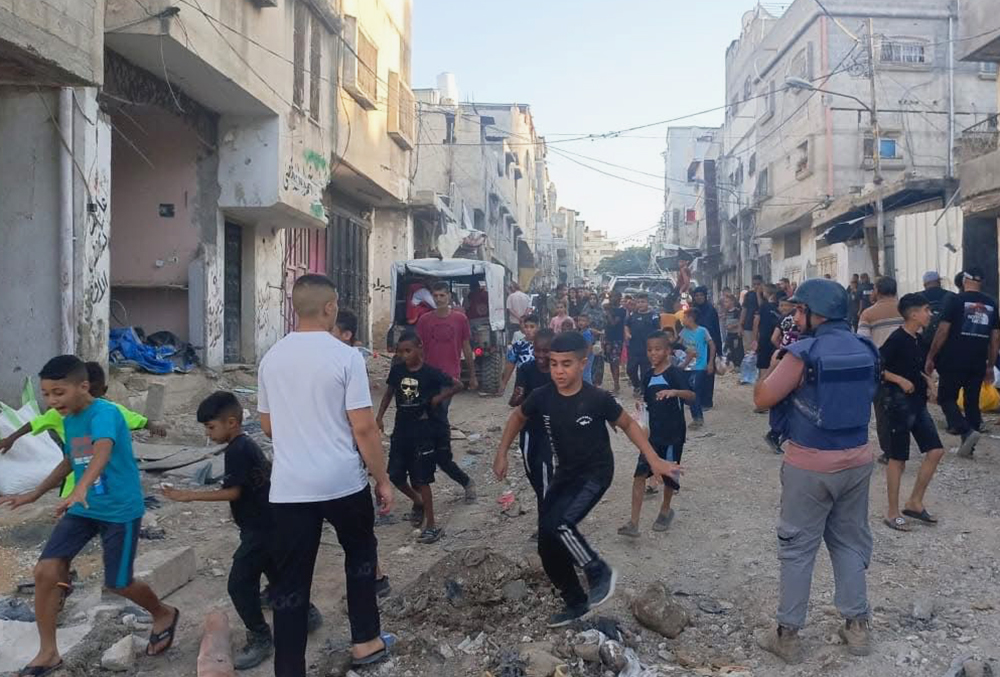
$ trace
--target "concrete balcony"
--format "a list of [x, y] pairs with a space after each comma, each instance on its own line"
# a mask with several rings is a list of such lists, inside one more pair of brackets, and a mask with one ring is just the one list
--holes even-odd
[[984, 153], [962, 162], [959, 167], [959, 174], [963, 209], [967, 216], [1000, 214], [1000, 152], [994, 143], [993, 150]]
[[996, 25], [996, 0], [964, 0], [961, 5], [961, 13], [959, 23], [959, 35], [955, 45], [960, 59], [968, 61], [1000, 61], [1000, 34], [995, 31], [986, 32], [987, 28]]

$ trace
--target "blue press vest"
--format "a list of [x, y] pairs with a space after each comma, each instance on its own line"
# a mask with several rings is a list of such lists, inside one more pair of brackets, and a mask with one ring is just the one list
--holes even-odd
[[789, 396], [787, 410], [787, 433], [790, 440], [799, 445], [824, 451], [836, 451], [855, 448], [867, 443], [871, 408], [880, 377], [878, 352], [873, 343], [866, 338], [855, 336], [845, 321], [827, 321], [816, 329], [814, 336], [801, 339], [787, 349], [789, 353], [803, 360], [806, 369], [804, 383]]

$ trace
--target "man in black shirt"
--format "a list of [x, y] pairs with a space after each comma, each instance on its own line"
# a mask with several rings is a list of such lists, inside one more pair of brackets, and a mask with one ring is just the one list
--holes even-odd
[[[934, 423], [927, 409], [927, 378], [923, 371], [926, 358], [926, 348], [921, 341], [919, 333], [929, 324], [931, 313], [926, 298], [920, 294], [906, 294], [899, 300], [898, 309], [904, 320], [904, 325], [893, 332], [879, 348], [883, 369], [883, 384], [876, 401], [876, 407], [881, 409], [880, 423], [887, 429], [880, 432], [880, 441], [888, 457], [887, 478], [888, 503], [884, 524], [895, 530], [905, 531], [910, 528], [903, 515], [928, 524], [937, 523], [924, 506], [924, 494], [944, 454], [943, 448]], [[911, 433], [919, 449], [925, 455], [910, 497], [900, 515], [899, 504], [900, 482], [908, 459]]]
[[[536, 422], [534, 426], [529, 424], [521, 431], [520, 444], [526, 474], [536, 494], [539, 511], [546, 491], [552, 480], [553, 474], [552, 452], [544, 427]], [[546, 328], [537, 332], [534, 341], [534, 359], [518, 366], [514, 390], [509, 403], [510, 407], [520, 407], [533, 391], [551, 383], [549, 360], [551, 344], [556, 334], [550, 329]]]
[[928, 271], [923, 276], [923, 283], [924, 287], [923, 296], [927, 299], [931, 314], [930, 324], [922, 331], [922, 340], [928, 351], [930, 347], [940, 322], [941, 317], [948, 300], [954, 294], [942, 287], [940, 275], [935, 271]]
[[[163, 492], [166, 498], [180, 502], [202, 501], [211, 502], [229, 501], [234, 522], [240, 531], [240, 543], [234, 555], [228, 583], [228, 590], [231, 600], [247, 631], [247, 644], [234, 656], [233, 663], [237, 671], [256, 667], [273, 654], [272, 632], [262, 613], [260, 582], [263, 573], [272, 584], [276, 579], [275, 560], [271, 548], [273, 526], [269, 501], [271, 464], [256, 443], [242, 431], [243, 408], [233, 393], [218, 391], [206, 398], [198, 407], [197, 420], [204, 424], [209, 438], [217, 444], [227, 444], [224, 454], [224, 475], [221, 489], [212, 491], [187, 491], [165, 486]], [[310, 604], [309, 617], [310, 630], [317, 628], [323, 622], [318, 610]]]
[[743, 345], [745, 350], [750, 351], [756, 339], [754, 335], [754, 325], [760, 306], [763, 302], [763, 278], [759, 275], [754, 275], [752, 279], [752, 287], [744, 296], [742, 303], [741, 317], [741, 321], [743, 332]]
[[[694, 291], [692, 296], [693, 306], [696, 312], [698, 325], [706, 328], [716, 347], [717, 351], [720, 355], [723, 345], [718, 311], [713, 304], [709, 302], [707, 287], [699, 286]], [[715, 369], [708, 371], [703, 382], [701, 396], [702, 400], [701, 404], [703, 409], [711, 409], [714, 405]]]
[[626, 320], [625, 331], [625, 337], [628, 343], [628, 359], [627, 372], [636, 398], [641, 397], [642, 392], [641, 387], [642, 381], [649, 368], [649, 362], [646, 353], [646, 341], [652, 333], [659, 330], [660, 326], [658, 314], [650, 310], [648, 294], [642, 292], [636, 295], [636, 308]]
[[774, 331], [780, 324], [782, 317], [778, 305], [783, 295], [779, 298], [778, 293], [773, 285], [767, 285], [764, 292], [766, 301], [761, 305], [756, 319], [754, 333], [757, 338], [756, 348], [757, 362], [758, 369], [764, 370], [770, 367], [772, 356], [776, 348], [772, 341]]
[[[940, 375], [938, 401], [947, 419], [949, 430], [962, 437], [959, 456], [971, 457], [979, 439], [982, 420], [979, 405], [980, 390], [983, 382], [993, 383], [993, 369], [1000, 345], [1000, 325], [996, 300], [981, 292], [983, 272], [979, 267], [971, 267], [964, 272], [962, 292], [948, 299], [926, 360], [925, 370], [930, 375], [936, 367]], [[957, 404], [958, 390], [964, 390], [964, 417]]]
[[[497, 479], [503, 481], [508, 471], [507, 450], [520, 431], [529, 423], [544, 427], [554, 453], [556, 472], [544, 498], [539, 516], [539, 551], [545, 571], [563, 598], [567, 608], [550, 618], [549, 627], [560, 627], [571, 623], [610, 598], [614, 592], [617, 574], [591, 547], [576, 527], [600, 500], [612, 481], [614, 464], [607, 424], [621, 428], [645, 456], [654, 474], [668, 476], [679, 471], [679, 465], [662, 460], [652, 448], [641, 427], [626, 413], [611, 394], [582, 381], [590, 346], [580, 333], [570, 331], [558, 335], [552, 342], [550, 360], [552, 383], [534, 391], [521, 406], [513, 410], [505, 428], [493, 465]], [[585, 593], [573, 566], [583, 569], [589, 584], [589, 593]]]
[[614, 292], [610, 295], [606, 313], [604, 343], [602, 352], [611, 372], [614, 386], [613, 392], [620, 393], [620, 361], [624, 346], [625, 324], [627, 312], [621, 305], [622, 298], [620, 293]]
[[869, 307], [873, 305], [875, 301], [873, 297], [875, 288], [868, 273], [861, 273], [858, 289], [860, 295], [859, 314]]

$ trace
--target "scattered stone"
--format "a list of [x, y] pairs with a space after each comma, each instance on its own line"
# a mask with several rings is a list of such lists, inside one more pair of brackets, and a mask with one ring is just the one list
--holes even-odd
[[912, 613], [913, 618], [924, 621], [929, 621], [933, 616], [935, 608], [935, 603], [933, 598], [927, 597], [920, 597], [914, 601]]
[[121, 621], [123, 625], [127, 628], [131, 630], [135, 627], [137, 623], [137, 617], [133, 614], [126, 614], [121, 617]]
[[971, 659], [964, 661], [962, 667], [962, 671], [959, 677], [993, 677], [995, 673], [990, 663], [978, 660]]
[[454, 650], [446, 643], [442, 643], [438, 648], [438, 652], [444, 659], [448, 660], [454, 658], [455, 656]]
[[467, 636], [458, 646], [457, 649], [468, 655], [471, 655], [481, 650], [486, 638], [485, 632], [480, 632], [474, 640]]
[[574, 654], [585, 661], [591, 663], [601, 663], [600, 646], [597, 644], [578, 644], [573, 647]]
[[976, 601], [972, 603], [971, 608], [978, 611], [988, 611], [994, 609], [993, 604], [983, 601]]
[[0, 598], [0, 620], [14, 621], [30, 623], [35, 623], [35, 616], [31, 607], [23, 601], [15, 598]]
[[602, 662], [616, 673], [622, 671], [628, 664], [625, 647], [615, 640], [609, 640], [600, 645], [599, 653]]
[[211, 569], [211, 574], [215, 577], [222, 577], [226, 575], [226, 573], [224, 569], [217, 567]]
[[194, 548], [189, 547], [175, 549], [159, 550], [147, 550], [137, 557], [134, 566], [134, 576], [148, 584], [161, 600], [194, 579], [198, 569]]
[[524, 677], [550, 677], [555, 672], [556, 668], [564, 664], [564, 661], [553, 654], [553, 647], [551, 643], [545, 642], [523, 645], [520, 649], [520, 656], [526, 665]]
[[651, 584], [638, 596], [633, 600], [632, 611], [636, 618], [643, 626], [655, 631], [664, 636], [672, 639], [678, 637], [689, 623], [689, 617], [687, 611], [675, 601], [663, 583], [658, 582]]
[[128, 635], [117, 642], [104, 652], [101, 659], [101, 664], [102, 668], [115, 672], [127, 672], [133, 668], [135, 661], [135, 654], [132, 636]]
[[520, 601], [528, 594], [529, 590], [527, 584], [520, 579], [509, 582], [503, 586], [502, 591], [504, 597], [507, 601], [514, 602]]

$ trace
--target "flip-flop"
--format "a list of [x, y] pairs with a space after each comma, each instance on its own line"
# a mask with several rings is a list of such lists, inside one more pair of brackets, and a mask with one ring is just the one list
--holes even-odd
[[352, 658], [352, 667], [361, 667], [371, 665], [382, 662], [388, 658], [392, 648], [398, 640], [397, 636], [391, 633], [383, 632], [379, 635], [384, 644], [383, 648], [363, 658]]
[[26, 666], [17, 672], [17, 677], [44, 677], [60, 669], [64, 666], [64, 662], [60, 660], [59, 663], [52, 666]]
[[411, 510], [404, 518], [409, 520], [412, 527], [419, 527], [423, 522], [425, 513], [423, 505], [418, 507], [414, 506]]
[[[179, 609], [175, 609], [174, 619], [168, 628], [158, 633], [151, 631], [146, 651], [146, 656], [156, 656], [161, 655], [170, 649], [173, 644], [180, 614]], [[155, 653], [150, 652], [150, 648], [165, 641], [167, 642], [165, 646]]]
[[898, 517], [891, 520], [887, 518], [883, 519], [884, 524], [890, 528], [897, 531], [906, 532], [910, 531], [909, 525], [907, 521], [901, 517]]
[[920, 512], [905, 509], [901, 512], [904, 516], [912, 518], [924, 523], [933, 525], [938, 523], [937, 519], [933, 517], [924, 509]]
[[439, 526], [434, 528], [425, 528], [417, 539], [420, 544], [431, 544], [436, 542], [441, 538], [443, 531]]

